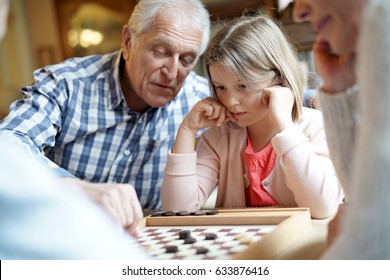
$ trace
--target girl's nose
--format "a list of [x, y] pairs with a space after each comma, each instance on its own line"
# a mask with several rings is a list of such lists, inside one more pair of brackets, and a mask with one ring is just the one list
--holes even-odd
[[226, 101], [226, 107], [233, 108], [235, 108], [233, 107], [240, 104], [240, 100], [239, 99], [234, 93], [230, 92], [228, 93], [227, 93], [225, 101]]

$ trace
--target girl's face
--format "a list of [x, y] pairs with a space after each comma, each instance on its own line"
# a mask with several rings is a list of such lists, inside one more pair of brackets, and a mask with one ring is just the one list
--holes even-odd
[[250, 126], [265, 120], [267, 116], [267, 107], [262, 100], [262, 89], [270, 86], [270, 83], [259, 83], [253, 88], [256, 90], [249, 89], [240, 79], [238, 75], [224, 67], [221, 63], [214, 63], [208, 66], [211, 78], [211, 81], [218, 99], [232, 114], [237, 124], [242, 127]]
[[328, 45], [331, 52], [340, 55], [348, 54], [356, 51], [356, 44], [361, 17], [361, 12], [364, 5], [368, 0], [295, 0], [293, 17], [295, 21], [299, 22], [306, 21], [311, 21], [311, 24], [314, 30], [318, 32], [318, 40]]

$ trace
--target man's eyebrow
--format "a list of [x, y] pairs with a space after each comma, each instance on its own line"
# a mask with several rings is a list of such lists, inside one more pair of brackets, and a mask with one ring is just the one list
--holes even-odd
[[[173, 40], [171, 40], [161, 37], [156, 37], [151, 41], [153, 45], [162, 45], [170, 49], [174, 49], [175, 45], [175, 41], [174, 43]], [[185, 55], [191, 55], [195, 57], [198, 55], [199, 51], [195, 49], [192, 49], [182, 54]]]
[[159, 44], [170, 45], [170, 43], [168, 39], [158, 36], [159, 37], [154, 37], [151, 41], [156, 44]]

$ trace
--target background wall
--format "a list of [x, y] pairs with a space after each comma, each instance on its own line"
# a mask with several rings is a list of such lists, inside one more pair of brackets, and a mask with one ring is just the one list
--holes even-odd
[[31, 83], [32, 80], [31, 75], [33, 67], [33, 63], [31, 43], [28, 27], [28, 20], [26, 10], [25, 0], [11, 0], [8, 30], [4, 39], [0, 44], [0, 116], [4, 115], [8, 111], [8, 107], [11, 102], [20, 96], [18, 92], [21, 85]]
[[[46, 65], [60, 62], [68, 57], [73, 56], [69, 51], [68, 46], [64, 45], [66, 34], [66, 26], [71, 23], [69, 14], [76, 11], [81, 4], [89, 2], [100, 4], [108, 3], [107, 6], [121, 11], [121, 13], [126, 15], [122, 21], [126, 22], [136, 0], [20, 0], [11, 0], [8, 30], [4, 39], [0, 44], [0, 118], [4, 117], [8, 113], [10, 104], [15, 100], [22, 97], [18, 90], [23, 86], [31, 84], [33, 80], [32, 72], [36, 69]], [[90, 11], [96, 20], [102, 16]], [[114, 49], [119, 49], [120, 45], [116, 44]], [[110, 38], [109, 43], [114, 39]]]

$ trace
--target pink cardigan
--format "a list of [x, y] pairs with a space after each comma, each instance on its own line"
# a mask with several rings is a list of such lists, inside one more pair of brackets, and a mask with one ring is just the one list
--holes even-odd
[[[245, 152], [247, 135], [246, 128], [242, 128], [231, 122], [220, 127], [212, 127], [203, 133], [196, 152], [185, 154], [173, 154], [169, 152], [161, 193], [162, 201], [162, 209], [167, 210], [193, 210], [201, 208], [214, 189], [218, 186], [218, 192], [216, 202], [216, 207], [245, 207], [245, 189], [248, 185], [247, 172], [245, 161]], [[317, 110], [303, 108], [303, 116], [299, 122], [276, 135], [272, 140], [273, 147], [277, 155], [275, 165], [269, 176], [262, 181], [263, 186], [273, 197], [280, 206], [287, 207], [309, 207], [313, 218], [324, 218], [330, 216], [336, 211], [344, 196], [329, 155], [321, 112]]]

